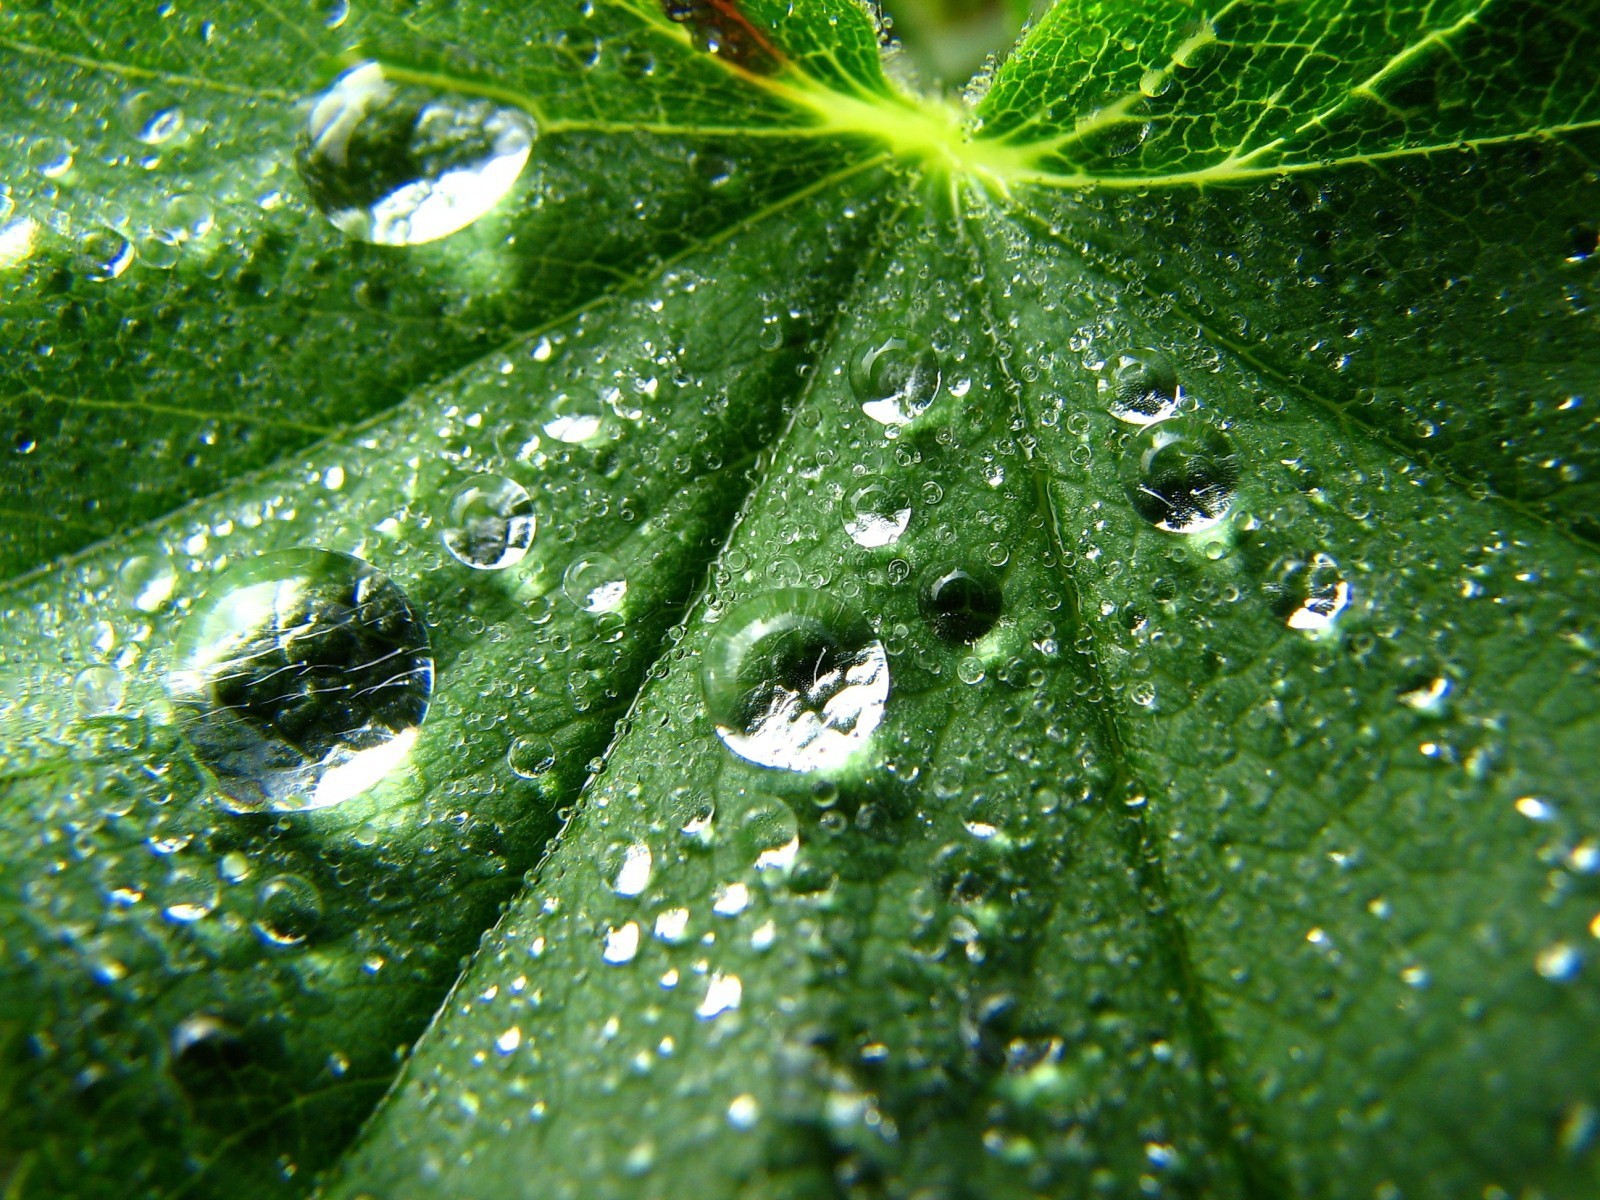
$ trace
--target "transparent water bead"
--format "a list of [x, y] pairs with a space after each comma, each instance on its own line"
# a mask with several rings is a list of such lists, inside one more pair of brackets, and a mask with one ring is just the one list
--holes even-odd
[[890, 685], [887, 654], [865, 620], [825, 594], [797, 588], [760, 595], [739, 605], [724, 617], [704, 655], [701, 680], [708, 712], [718, 735], [734, 754], [758, 765], [800, 772], [835, 770], [864, 748], [884, 718]]
[[1239, 459], [1231, 441], [1219, 430], [1183, 419], [1174, 419], [1148, 428], [1130, 444], [1123, 466], [1124, 489], [1138, 514], [1157, 528], [1172, 533], [1193, 534], [1220, 524], [1231, 509], [1239, 483]]
[[859, 546], [870, 549], [892, 545], [905, 533], [912, 515], [912, 505], [903, 488], [891, 483], [868, 483], [852, 493], [847, 504], [844, 525], [847, 535]]
[[433, 663], [426, 630], [400, 589], [369, 564], [346, 554], [303, 548], [246, 560], [223, 572], [187, 620], [177, 645], [168, 686], [194, 754], [210, 769], [227, 806], [237, 811], [302, 811], [336, 805], [374, 785], [400, 763], [414, 741], [427, 710], [433, 683]]
[[937, 566], [926, 574], [919, 595], [919, 609], [938, 637], [948, 642], [969, 644], [977, 641], [989, 632], [999, 620], [1003, 607], [1003, 594], [999, 583], [990, 572], [981, 566], [946, 563]]
[[924, 340], [909, 332], [893, 331], [872, 339], [858, 349], [850, 367], [850, 381], [863, 412], [872, 419], [892, 428], [907, 425], [927, 410], [938, 396], [943, 380], [938, 353]]
[[524, 558], [533, 542], [536, 530], [536, 517], [530, 495], [520, 484], [496, 474], [479, 474], [468, 479], [452, 498], [441, 535], [444, 546], [457, 561], [477, 570], [499, 570], [515, 565]]
[[628, 591], [628, 582], [620, 565], [607, 554], [594, 554], [579, 557], [569, 564], [563, 576], [563, 592], [574, 605], [585, 611], [596, 615], [615, 612], [622, 608]]
[[1181, 396], [1176, 371], [1169, 359], [1159, 350], [1142, 347], [1114, 354], [1108, 360], [1097, 384], [1109, 411], [1117, 419], [1136, 425], [1148, 425], [1171, 418], [1178, 410]]
[[431, 242], [461, 230], [486, 214], [511, 190], [528, 159], [537, 130], [525, 113], [481, 98], [439, 92], [391, 80], [378, 63], [367, 62], [348, 70], [314, 105], [296, 157], [297, 166], [314, 203], [342, 232], [376, 244], [400, 246]]

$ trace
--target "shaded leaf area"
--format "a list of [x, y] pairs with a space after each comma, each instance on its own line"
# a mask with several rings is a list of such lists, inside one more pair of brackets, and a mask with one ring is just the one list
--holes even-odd
[[[1265, 1141], [1278, 1147], [1292, 1193], [1445, 1195], [1528, 1189], [1555, 1196], [1592, 1190], [1597, 1167], [1581, 1129], [1596, 1103], [1595, 1065], [1573, 1032], [1595, 1020], [1596, 992], [1576, 971], [1598, 898], [1587, 853], [1600, 821], [1592, 796], [1597, 715], [1594, 610], [1600, 578], [1592, 548], [1482, 488], [1466, 437], [1437, 466], [1355, 412], [1281, 382], [1275, 337], [1261, 349], [1177, 303], [1144, 305], [1121, 257], [1085, 254], [1083, 242], [1042, 246], [1039, 222], [987, 210], [971, 224], [988, 242], [994, 291], [1016, 358], [1034, 369], [1023, 387], [1049, 479], [1052, 516], [1124, 751], [1129, 784], [1141, 797], [1192, 961], [1197, 995], [1218, 1029], [1230, 1078], [1257, 1102]], [[1140, 434], [1105, 413], [1098, 366], [1121, 352], [1153, 344], [1177, 363], [1184, 411], [1162, 429], [1223, 431], [1237, 452], [1239, 483], [1233, 516], [1216, 534], [1176, 540], [1141, 520], [1125, 492], [1139, 483]], [[1510, 334], [1479, 340], [1474, 352], [1521, 386], [1494, 398], [1519, 429], [1534, 427], [1552, 381], [1525, 361], [1539, 342]], [[1371, 325], [1395, 384], [1433, 395], [1432, 379], [1402, 377], [1411, 312]], [[1283, 202], [1271, 195], [1210, 198], [1205, 229]], [[1272, 290], [1238, 284], [1235, 301], [1268, 312]], [[1339, 240], [1358, 244], [1367, 230], [1347, 207]], [[1164, 230], [1165, 204], [1156, 199], [1138, 224]], [[1568, 337], [1568, 354], [1593, 340]]]
[[[520, 8], [397, 25], [380, 17], [325, 29], [316, 4], [275, 18], [263, 5], [234, 1], [164, 16], [157, 37], [143, 11], [102, 5], [68, 22], [50, 5], [12, 6], [0, 23], [7, 84], [0, 96], [0, 167], [7, 178], [5, 363], [1, 368], [0, 576], [11, 577], [166, 512], [392, 407], [514, 336], [549, 326], [831, 171], [846, 157], [835, 142], [781, 137], [782, 103], [737, 106], [737, 118], [704, 135], [706, 104], [726, 116], [729, 73], [694, 51], [679, 28], [609, 5], [589, 16]], [[452, 71], [457, 88], [486, 87], [539, 112], [545, 129], [517, 188], [491, 216], [446, 242], [407, 247], [353, 245], [310, 204], [292, 161], [312, 100], [347, 59], [382, 48], [399, 69]], [[467, 39], [481, 52], [465, 65], [420, 33]], [[627, 131], [647, 119], [685, 130], [682, 139]], [[608, 49], [590, 62], [576, 48], [581, 36]]]
[[1600, 383], [1600, 322], [1591, 216], [1600, 200], [1600, 183], [1592, 168], [1600, 138], [1585, 135], [1286, 179], [1262, 190], [1153, 193], [1140, 203], [1123, 198], [1070, 202], [1036, 191], [1029, 228], [1105, 265], [1131, 309], [1146, 320], [1170, 319], [1205, 332], [1204, 345], [1248, 358], [1264, 375], [1262, 403], [1337, 412], [1353, 435], [1371, 438], [1451, 479], [1476, 500], [1490, 494], [1592, 545], [1600, 535], [1595, 516], [1600, 446], [1592, 397]]
[[[1079, 635], [1071, 582], [1062, 578], [1020, 433], [1016, 400], [971, 284], [973, 259], [933, 200], [911, 190], [912, 207], [867, 266], [792, 425], [720, 557], [711, 587], [545, 868], [482, 948], [331, 1194], [495, 1195], [536, 1173], [541, 1196], [913, 1194], [1011, 1196], [1132, 1188], [1155, 1141], [1170, 1151], [1181, 1190], [1237, 1192], [1242, 1162], [1226, 1147], [1227, 1101], [1207, 1080], [1208, 1053], [1181, 984], [1182, 968], [1144, 869], [1139, 825], [1123, 802], [1117, 747], [1101, 717], [1106, 700], [1074, 645]], [[869, 755], [833, 778], [765, 769], [728, 754], [706, 727], [697, 675], [744, 601], [787, 587], [823, 588], [871, 620], [887, 652], [893, 695]], [[888, 329], [935, 351], [942, 379], [934, 408], [893, 442], [863, 413], [849, 376]], [[944, 639], [919, 611], [918, 580], [954, 562], [1001, 584], [1000, 622], [973, 645]], [[902, 537], [864, 548], [848, 530], [886, 488], [911, 514]]]
[[1376, 6], [1329, 0], [1280, 5], [1269, 0], [1232, 0], [1205, 10], [1180, 0], [1126, 6], [1111, 0], [1067, 0], [1052, 7], [1001, 68], [981, 107], [985, 136], [1025, 147], [1045, 170], [1107, 179], [1158, 182], [1173, 175], [1215, 180], [1333, 162], [1356, 163], [1571, 130], [1600, 120], [1600, 89], [1588, 47], [1596, 32], [1596, 12], [1585, 0], [1513, 5], [1490, 0], [1406, 0]]
[[[7, 982], [0, 1025], [12, 1031], [4, 1074], [30, 1101], [6, 1120], [5, 1140], [33, 1195], [292, 1194], [346, 1142], [478, 939], [571, 803], [723, 536], [757, 452], [782, 421], [813, 335], [872, 221], [862, 182], [836, 184], [668, 268], [635, 292], [542, 337], [515, 343], [365, 431], [324, 443], [309, 457], [7, 595], [7, 761], [2, 811], [9, 852], [1, 876]], [[168, 718], [160, 690], [175, 631], [216, 570], [234, 557], [302, 545], [351, 551], [380, 567], [402, 587], [431, 625], [440, 689], [406, 771], [338, 809], [284, 816], [228, 814]], [[490, 468], [530, 489], [542, 531], [525, 561], [504, 572], [473, 571], [449, 558], [439, 539], [460, 480]], [[592, 614], [573, 568], [587, 562], [593, 575], [627, 587], [620, 605]], [[111, 713], [76, 673], [116, 663], [128, 694]], [[791, 269], [777, 281], [760, 268], [789, 244], [794, 223], [827, 232], [783, 252]], [[75, 697], [91, 714], [63, 721]]]

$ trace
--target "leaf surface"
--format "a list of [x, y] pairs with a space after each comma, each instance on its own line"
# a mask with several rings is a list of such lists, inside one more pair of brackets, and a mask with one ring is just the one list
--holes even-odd
[[[1588, 4], [1062, 4], [1029, 29], [968, 111], [888, 81], [871, 19], [851, 4], [530, 7], [380, 6], [333, 23], [252, 3], [155, 35], [132, 9], [8, 11], [0, 35], [22, 81], [3, 100], [16, 159], [6, 271], [19, 347], [4, 369], [22, 464], [0, 478], [20, 517], [6, 543], [3, 951], [4, 1137], [17, 1195], [292, 1194], [329, 1169], [329, 1195], [1582, 1195], [1596, 1184], [1590, 923], [1596, 909], [1594, 429], [1597, 74]], [[359, 554], [395, 580], [429, 623], [439, 683], [408, 767], [335, 809], [275, 815], [228, 813], [163, 697], [183, 619], [228, 562], [305, 544]], [[350, 244], [309, 204], [291, 163], [306, 96], [364, 57], [402, 85], [524, 110], [540, 133], [517, 189], [481, 222], [429, 247]], [[763, 755], [816, 764], [831, 743], [758, 723], [743, 758], [712, 727], [731, 710], [701, 676], [747, 629], [753, 603], [772, 613], [824, 613], [830, 642], [774, 679], [823, 692], [829, 654], [881, 655], [890, 691], [864, 724], [858, 754], [823, 770], [760, 766]], [[440, 545], [452, 495], [483, 469], [529, 488], [540, 526], [528, 558], [506, 571], [469, 571]], [[176, 196], [202, 197], [215, 227], [182, 235], [175, 265], [94, 278], [107, 227], [138, 248]], [[123, 123], [134, 87], [181, 105], [190, 134], [152, 163]], [[995, 612], [941, 614], [926, 589], [957, 567], [998, 590]], [[1176, 414], [1148, 427], [1114, 416], [1141, 361]], [[909, 391], [873, 390], [873, 362], [915, 364]], [[284, 887], [304, 898], [282, 938]]]

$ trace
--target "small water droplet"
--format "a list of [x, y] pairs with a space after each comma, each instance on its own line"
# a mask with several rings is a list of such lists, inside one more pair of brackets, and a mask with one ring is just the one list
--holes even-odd
[[583, 610], [595, 614], [615, 612], [622, 608], [628, 589], [626, 577], [617, 562], [607, 555], [597, 554], [579, 557], [568, 566], [563, 577], [563, 592], [571, 602]]
[[295, 161], [312, 199], [334, 225], [351, 236], [382, 245], [416, 245], [449, 236], [481, 218], [511, 190], [528, 159], [536, 132], [532, 121], [520, 110], [498, 106], [483, 98], [442, 94], [391, 80], [378, 63], [367, 62], [350, 69], [316, 102]]
[[525, 779], [538, 779], [546, 775], [555, 764], [556, 754], [552, 743], [546, 738], [535, 736], [514, 739], [507, 750], [507, 763], [514, 774]]
[[253, 927], [263, 940], [272, 945], [288, 947], [302, 944], [314, 933], [322, 918], [323, 907], [320, 894], [313, 884], [298, 875], [283, 874], [266, 881], [258, 892], [256, 916]]
[[147, 145], [158, 146], [170, 142], [183, 131], [184, 115], [181, 108], [168, 97], [152, 91], [136, 91], [127, 96], [121, 106], [120, 113], [124, 128], [130, 136]]
[[107, 282], [119, 278], [133, 262], [135, 255], [133, 243], [123, 234], [109, 227], [90, 231], [80, 242], [77, 251], [77, 258], [86, 276], [94, 282]]
[[1098, 387], [1112, 416], [1134, 425], [1149, 425], [1171, 418], [1178, 410], [1181, 400], [1176, 370], [1165, 354], [1152, 348], [1138, 348], [1111, 355], [1098, 381]]
[[632, 961], [636, 955], [640, 941], [640, 928], [636, 922], [630, 921], [620, 927], [608, 929], [602, 956], [605, 962], [615, 965], [621, 965]]
[[371, 787], [402, 760], [417, 735], [431, 696], [434, 669], [425, 628], [398, 587], [369, 565], [349, 555], [306, 548], [248, 559], [223, 572], [188, 618], [178, 644], [169, 686], [193, 750], [212, 772], [229, 805], [240, 811], [299, 811], [337, 804]]
[[999, 583], [988, 570], [980, 566], [945, 563], [935, 567], [926, 574], [919, 595], [919, 606], [923, 615], [940, 639], [955, 643], [974, 643], [988, 633], [999, 619], [1003, 606], [1003, 595]]
[[844, 524], [848, 536], [862, 548], [878, 548], [895, 543], [908, 527], [912, 513], [912, 505], [904, 490], [891, 483], [875, 482], [861, 487], [852, 493], [848, 502]]
[[907, 425], [927, 410], [936, 398], [941, 387], [942, 373], [938, 354], [927, 342], [911, 333], [896, 331], [875, 338], [858, 349], [850, 367], [850, 381], [863, 412], [872, 419], [892, 428]]
[[460, 563], [478, 570], [501, 570], [522, 561], [532, 543], [537, 529], [531, 496], [520, 484], [498, 475], [480, 474], [468, 479], [451, 500], [441, 537], [446, 548]]
[[641, 841], [627, 845], [623, 852], [621, 862], [612, 881], [613, 890], [620, 895], [628, 897], [638, 896], [648, 887], [653, 871], [653, 855], [649, 846]]
[[74, 678], [73, 691], [79, 713], [85, 716], [93, 716], [113, 712], [121, 707], [124, 698], [125, 686], [122, 674], [117, 668], [108, 664], [98, 664], [84, 669]]
[[718, 735], [735, 755], [759, 765], [794, 771], [834, 770], [866, 746], [885, 714], [890, 681], [886, 651], [865, 620], [825, 594], [789, 588], [747, 600], [724, 617], [705, 653], [701, 679], [708, 711]]
[[1349, 584], [1341, 578], [1339, 564], [1325, 553], [1317, 551], [1303, 567], [1296, 582], [1302, 599], [1300, 606], [1288, 616], [1286, 622], [1289, 628], [1315, 635], [1328, 631], [1337, 616], [1349, 606], [1351, 597]]
[[1231, 508], [1240, 481], [1237, 453], [1225, 433], [1205, 425], [1177, 418], [1149, 428], [1131, 442], [1123, 466], [1124, 488], [1137, 513], [1160, 530], [1191, 535], [1222, 522]]

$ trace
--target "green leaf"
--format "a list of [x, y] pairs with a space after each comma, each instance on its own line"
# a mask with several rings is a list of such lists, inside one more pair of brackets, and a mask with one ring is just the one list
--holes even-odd
[[[0, 600], [0, 1176], [13, 1196], [251, 1195], [410, 1196], [1580, 1196], [1600, 1185], [1593, 937], [1600, 896], [1596, 368], [1597, 20], [1591, 4], [1057, 3], [964, 103], [911, 94], [885, 74], [871, 17], [849, 2], [532, 5], [217, 3], [204, 13], [115, 1], [84, 12], [26, 3], [2, 12], [6, 421]], [[356, 554], [393, 581], [428, 630], [433, 706], [402, 763], [361, 794], [309, 811], [258, 812], [187, 709], [182, 673], [206, 612], [296, 546]], [[536, 134], [510, 194], [459, 233], [421, 245], [368, 245], [316, 210], [414, 162], [378, 137], [365, 176], [305, 182], [294, 161], [316, 95], [375, 60], [405, 121], [436, 104], [466, 145], [495, 119]], [[476, 571], [447, 549], [462, 487], [487, 470], [526, 488], [538, 528], [524, 558]], [[375, 709], [339, 684], [301, 697], [306, 737]]]

